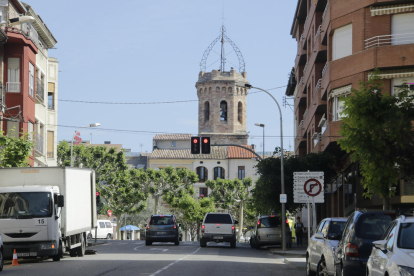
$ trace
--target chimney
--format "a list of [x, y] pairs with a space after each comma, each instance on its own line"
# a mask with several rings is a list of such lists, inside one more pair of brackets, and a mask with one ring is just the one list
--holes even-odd
[[111, 141], [104, 141], [104, 144], [111, 144]]

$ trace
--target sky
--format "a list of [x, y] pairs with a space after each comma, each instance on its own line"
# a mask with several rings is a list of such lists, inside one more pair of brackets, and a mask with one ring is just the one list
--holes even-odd
[[[69, 1], [43, 0], [25, 0], [44, 21], [58, 42], [54, 49], [49, 49], [49, 56], [59, 60], [58, 107], [58, 141], [71, 139], [76, 128], [99, 122], [101, 127], [80, 130], [82, 140], [91, 140], [95, 144], [110, 141], [137, 152], [152, 152], [152, 140], [156, 133], [190, 133], [196, 135], [198, 131], [198, 105], [197, 98], [196, 84], [200, 70], [200, 62], [204, 52], [213, 40], [219, 35], [223, 22], [226, 29], [226, 35], [237, 45], [244, 57], [248, 81], [254, 86], [269, 90], [281, 106], [283, 116], [284, 148], [294, 150], [293, 125], [293, 107], [282, 107], [286, 87], [271, 89], [286, 85], [296, 56], [296, 41], [289, 35], [297, 1], [251, 0], [215, 0], [205, 1], [183, 0], [172, 1], [162, 0], [153, 1], [131, 0], [116, 1], [102, 0], [73, 0]], [[280, 145], [280, 116], [276, 105], [266, 93], [253, 93], [247, 96], [247, 130], [250, 136], [249, 143], [257, 145], [257, 150], [262, 152], [263, 129], [253, 124], [258, 123], [265, 124], [265, 151], [272, 151]], [[219, 68], [220, 45], [216, 44], [207, 61], [207, 71]], [[93, 104], [63, 101], [64, 100], [123, 103], [137, 103], [187, 101], [182, 103], [121, 105], [117, 104]], [[238, 60], [230, 44], [226, 43], [227, 60], [226, 71], [238, 64]], [[292, 105], [294, 100], [287, 100]]]

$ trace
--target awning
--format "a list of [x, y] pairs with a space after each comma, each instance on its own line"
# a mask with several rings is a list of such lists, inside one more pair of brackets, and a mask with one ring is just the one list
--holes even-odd
[[336, 96], [344, 95], [352, 93], [351, 88], [352, 90], [352, 85], [348, 85], [335, 89], [334, 88], [330, 94], [329, 93], [329, 98], [338, 97]]
[[414, 11], [414, 4], [411, 3], [409, 4], [391, 5], [387, 6], [371, 7], [371, 16], [375, 16], [389, 14], [394, 14], [398, 13]]
[[[386, 70], [381, 70], [379, 75], [381, 79], [385, 79], [402, 78], [414, 77], [414, 68], [410, 68], [406, 69], [402, 69]], [[369, 77], [371, 77], [373, 73], [369, 73]]]

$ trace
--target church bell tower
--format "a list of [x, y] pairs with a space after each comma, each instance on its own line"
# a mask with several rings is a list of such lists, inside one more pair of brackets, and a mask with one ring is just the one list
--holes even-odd
[[[248, 141], [248, 135], [246, 129], [246, 122], [247, 98], [248, 90], [243, 85], [248, 84], [243, 57], [236, 45], [226, 36], [224, 26], [222, 26], [221, 33], [210, 45], [204, 53], [201, 63], [201, 68], [196, 86], [199, 102], [198, 131], [200, 136], [210, 136], [212, 140], [212, 144], [228, 144], [247, 145]], [[221, 64], [218, 70], [214, 69], [210, 72], [206, 72], [206, 62], [209, 55], [214, 46], [218, 41], [221, 41]], [[239, 73], [233, 67], [227, 72], [225, 68], [226, 63], [225, 44], [226, 42], [231, 45], [239, 60]]]

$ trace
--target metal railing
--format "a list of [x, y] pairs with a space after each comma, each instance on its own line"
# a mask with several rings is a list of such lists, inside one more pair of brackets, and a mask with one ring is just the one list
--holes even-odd
[[35, 28], [29, 23], [25, 23], [16, 25], [10, 26], [6, 26], [3, 28], [7, 31], [12, 32], [22, 33], [25, 36], [31, 39], [36, 46], [37, 47], [39, 48], [39, 36]]
[[7, 91], [7, 92], [20, 93], [20, 89], [21, 83], [19, 82], [8, 82], [6, 83]]
[[304, 76], [307, 68], [308, 63], [306, 63], [304, 68], [303, 71]]
[[308, 112], [308, 109], [306, 109], [303, 115], [303, 121], [306, 117]]
[[378, 36], [373, 37], [365, 40], [365, 49], [368, 49], [373, 47], [388, 46], [393, 45], [410, 44], [414, 44], [414, 33], [409, 33], [407, 34], [397, 34]]
[[329, 0], [328, 0], [323, 14], [322, 17], [322, 23], [324, 21], [326, 14], [328, 10], [329, 4]]
[[303, 122], [304, 122], [302, 119], [298, 127], [298, 133], [299, 133], [303, 126]]
[[38, 133], [36, 133], [34, 134], [35, 142], [35, 148], [39, 153], [43, 154], [44, 146], [44, 140], [43, 136]]
[[302, 42], [304, 38], [303, 32], [300, 37], [300, 42]]
[[323, 79], [319, 79], [315, 88], [314, 94], [317, 94], [321, 86], [322, 80]]
[[36, 97], [39, 97], [43, 103], [44, 100], [44, 85], [43, 81], [39, 78], [37, 78], [36, 85]]
[[322, 78], [324, 76], [328, 68], [329, 62], [327, 61], [322, 71]]

